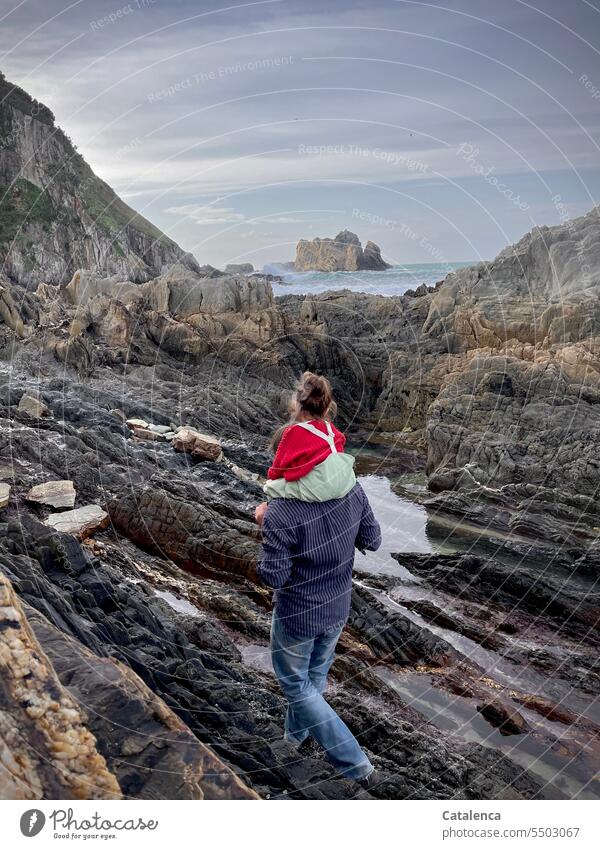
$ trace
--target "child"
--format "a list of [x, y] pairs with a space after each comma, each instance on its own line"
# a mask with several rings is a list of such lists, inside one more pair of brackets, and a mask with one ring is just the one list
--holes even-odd
[[346, 437], [329, 421], [329, 416], [335, 413], [336, 407], [332, 394], [331, 385], [327, 379], [306, 371], [299, 382], [293, 397], [291, 421], [276, 433], [273, 441], [277, 448], [273, 464], [267, 472], [268, 480], [264, 487], [267, 498], [290, 498], [305, 501], [326, 501], [343, 497], [355, 486], [356, 480], [353, 469], [354, 458], [343, 453]]

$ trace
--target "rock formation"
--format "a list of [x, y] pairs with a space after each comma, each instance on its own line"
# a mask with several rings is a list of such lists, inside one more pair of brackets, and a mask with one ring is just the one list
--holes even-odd
[[113, 799], [121, 797], [120, 787], [97, 748], [96, 741], [86, 726], [85, 719], [77, 704], [60, 683], [52, 666], [27, 621], [20, 602], [5, 575], [0, 572], [0, 799]]
[[334, 238], [316, 238], [312, 241], [300, 240], [297, 245], [294, 265], [295, 271], [320, 271], [325, 272], [371, 270], [383, 270], [392, 267], [382, 259], [379, 247], [373, 241], [368, 241], [363, 251], [359, 237], [345, 229]]
[[116, 273], [129, 280], [140, 282], [160, 273], [164, 267], [178, 261], [197, 270], [197, 263], [161, 231], [124, 203], [90, 168], [67, 137], [55, 124], [52, 112], [2, 76], [0, 80], [0, 262], [3, 271], [12, 280], [34, 289], [39, 282], [66, 283], [79, 268], [97, 271], [107, 276]]
[[226, 265], [224, 272], [225, 274], [234, 275], [239, 274], [246, 275], [254, 273], [254, 266], [250, 263], [231, 263]]

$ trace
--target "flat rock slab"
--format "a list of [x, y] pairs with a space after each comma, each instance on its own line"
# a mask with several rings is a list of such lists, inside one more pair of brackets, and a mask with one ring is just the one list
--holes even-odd
[[18, 406], [18, 410], [27, 414], [35, 418], [47, 417], [51, 415], [50, 411], [46, 404], [38, 398], [32, 395], [25, 393], [21, 398]]
[[222, 454], [221, 445], [215, 438], [209, 435], [201, 433], [191, 428], [184, 427], [179, 429], [171, 443], [174, 449], [181, 452], [189, 453], [197, 459], [216, 460], [220, 458]]
[[133, 429], [133, 433], [134, 437], [145, 440], [161, 442], [165, 441], [163, 434], [146, 428], [137, 427]]
[[96, 531], [105, 528], [109, 522], [109, 515], [98, 505], [92, 504], [73, 510], [51, 515], [46, 519], [45, 524], [53, 528], [58, 531], [75, 535], [80, 539], [84, 539]]
[[137, 418], [126, 419], [126, 424], [133, 430], [137, 428], [141, 428], [146, 429], [148, 428], [148, 422], [145, 420]]
[[50, 481], [35, 486], [29, 491], [25, 497], [27, 501], [31, 501], [47, 505], [56, 508], [73, 508], [75, 503], [76, 493], [72, 480], [58, 480], [56, 481]]
[[10, 486], [4, 483], [0, 483], [0, 510], [8, 506], [10, 493]]

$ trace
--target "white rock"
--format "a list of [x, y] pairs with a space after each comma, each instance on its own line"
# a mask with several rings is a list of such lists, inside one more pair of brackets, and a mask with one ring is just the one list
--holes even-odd
[[10, 493], [10, 486], [4, 483], [0, 483], [0, 509], [6, 508], [8, 506]]
[[72, 481], [68, 480], [59, 480], [57, 481], [50, 481], [37, 485], [30, 489], [26, 496], [26, 500], [48, 505], [55, 508], [60, 508], [67, 507], [71, 508], [75, 505], [76, 492]]
[[126, 419], [126, 423], [131, 429], [140, 428], [147, 429], [149, 425], [145, 420], [137, 418]]
[[59, 531], [72, 534], [83, 540], [96, 531], [105, 528], [109, 522], [109, 515], [98, 505], [92, 504], [73, 510], [51, 515], [46, 519], [45, 524]]

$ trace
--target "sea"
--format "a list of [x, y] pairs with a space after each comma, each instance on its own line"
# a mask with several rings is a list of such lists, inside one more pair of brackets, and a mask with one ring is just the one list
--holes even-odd
[[293, 272], [274, 264], [266, 266], [263, 271], [283, 276], [283, 283], [273, 283], [274, 295], [295, 294], [316, 294], [321, 292], [347, 289], [351, 291], [388, 296], [400, 295], [410, 289], [415, 289], [423, 283], [430, 286], [442, 280], [451, 272], [460, 268], [475, 264], [476, 261], [455, 263], [432, 263], [399, 265], [383, 271], [333, 272]]

